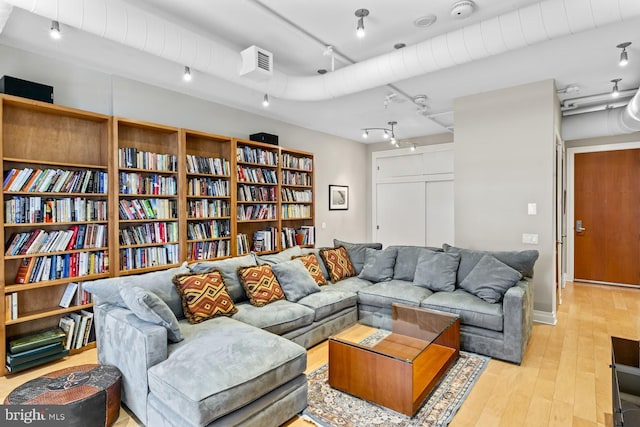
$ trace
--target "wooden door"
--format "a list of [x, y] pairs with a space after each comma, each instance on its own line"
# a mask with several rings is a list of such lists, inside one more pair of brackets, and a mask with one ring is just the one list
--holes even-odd
[[640, 175], [640, 149], [575, 154], [575, 221], [574, 225], [575, 247], [575, 280], [581, 280], [621, 284], [640, 285]]

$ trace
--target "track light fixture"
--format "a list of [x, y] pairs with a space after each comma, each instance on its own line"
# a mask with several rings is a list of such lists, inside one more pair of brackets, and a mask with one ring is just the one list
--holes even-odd
[[359, 9], [355, 11], [355, 15], [358, 19], [357, 23], [356, 34], [358, 38], [363, 38], [365, 35], [364, 21], [364, 17], [368, 16], [370, 12], [369, 11], [368, 9]]
[[628, 54], [626, 50], [626, 48], [632, 44], [631, 42], [625, 42], [620, 44], [619, 44], [615, 47], [622, 49], [622, 51], [620, 55], [619, 66], [625, 67], [628, 63]]
[[612, 79], [611, 82], [614, 83], [611, 94], [612, 97], [615, 98], [619, 97], [619, 93], [618, 82], [622, 80], [621, 78], [615, 78], [617, 79]]
[[362, 129], [363, 133], [362, 136], [365, 140], [369, 135], [369, 131], [374, 130], [378, 130], [383, 131], [383, 139], [387, 139], [391, 138], [392, 145], [396, 140], [394, 130], [394, 126], [397, 125], [397, 121], [388, 121], [389, 128], [376, 127], [364, 128]]
[[265, 93], [263, 99], [262, 105], [265, 109], [266, 108], [270, 105], [268, 94]]
[[363, 134], [362, 135], [363, 138], [366, 139], [368, 138], [368, 130], [364, 130]]
[[192, 78], [191, 71], [189, 66], [185, 66], [184, 69], [183, 80], [188, 82], [192, 80]]
[[60, 39], [61, 38], [61, 34], [59, 22], [55, 20], [54, 19], [51, 23], [50, 32], [50, 37], [56, 40]]

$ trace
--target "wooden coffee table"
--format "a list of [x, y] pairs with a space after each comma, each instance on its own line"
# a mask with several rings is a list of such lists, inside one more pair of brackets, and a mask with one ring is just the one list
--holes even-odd
[[460, 329], [459, 317], [451, 314], [396, 304], [392, 304], [393, 320], [392, 333], [374, 346], [368, 347], [337, 335], [329, 338], [329, 385], [337, 389], [412, 417], [422, 405], [424, 401], [459, 355]]

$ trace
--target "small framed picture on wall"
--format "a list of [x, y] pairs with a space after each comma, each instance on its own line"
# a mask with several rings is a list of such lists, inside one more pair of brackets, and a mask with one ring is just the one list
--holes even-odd
[[329, 210], [348, 210], [349, 204], [349, 187], [340, 185], [329, 185]]

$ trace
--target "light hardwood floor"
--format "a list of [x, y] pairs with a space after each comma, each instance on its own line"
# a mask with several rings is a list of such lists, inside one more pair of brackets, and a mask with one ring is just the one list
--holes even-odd
[[[559, 306], [557, 326], [534, 324], [532, 336], [523, 363], [519, 366], [495, 360], [491, 361], [450, 425], [454, 427], [523, 426], [569, 426], [574, 427], [611, 426], [610, 335], [640, 340], [640, 289], [622, 288], [569, 282], [564, 292], [563, 304]], [[28, 380], [50, 371], [84, 363], [96, 363], [96, 350], [91, 350], [39, 368], [0, 379], [0, 396], [2, 400], [14, 388]], [[327, 346], [326, 342], [309, 350], [307, 371], [311, 371], [327, 362]], [[123, 410], [115, 427], [138, 426], [138, 421]], [[349, 330], [355, 340], [371, 334], [371, 328], [357, 325]], [[306, 427], [311, 424], [299, 417], [287, 423], [289, 427]]]

